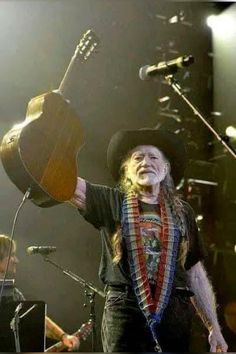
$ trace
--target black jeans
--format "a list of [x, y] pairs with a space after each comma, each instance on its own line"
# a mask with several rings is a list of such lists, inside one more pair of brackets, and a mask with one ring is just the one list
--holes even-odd
[[[112, 290], [108, 291], [105, 304], [102, 322], [102, 340], [104, 352], [153, 352], [155, 344], [145, 318], [138, 306], [135, 296], [130, 290]], [[188, 352], [190, 336], [191, 326], [192, 311], [189, 298], [179, 295], [171, 296], [168, 306], [164, 312], [161, 323], [157, 328], [157, 334], [159, 339], [159, 343], [163, 352]]]

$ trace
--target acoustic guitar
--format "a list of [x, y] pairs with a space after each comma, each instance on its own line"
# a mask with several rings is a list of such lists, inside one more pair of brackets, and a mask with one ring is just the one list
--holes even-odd
[[77, 69], [78, 65], [85, 63], [98, 46], [98, 39], [93, 31], [88, 30], [82, 37], [69, 64], [58, 90], [45, 93], [30, 100], [27, 109], [26, 119], [21, 123], [14, 126], [3, 138], [0, 150], [2, 162], [5, 170], [8, 176], [15, 185], [24, 193], [30, 188], [30, 194], [29, 198], [37, 205], [41, 207], [49, 207], [68, 200], [73, 196], [76, 185], [77, 175], [77, 155], [84, 141], [83, 134], [78, 113], [73, 108], [68, 100], [62, 96], [72, 76]]
[[[81, 339], [86, 340], [89, 334], [91, 333], [92, 329], [92, 323], [93, 322], [89, 321], [83, 324], [82, 325], [78, 331], [73, 334], [75, 336], [81, 341]], [[66, 346], [64, 345], [62, 341], [60, 341], [46, 349], [45, 352], [60, 352], [63, 350], [65, 350]]]

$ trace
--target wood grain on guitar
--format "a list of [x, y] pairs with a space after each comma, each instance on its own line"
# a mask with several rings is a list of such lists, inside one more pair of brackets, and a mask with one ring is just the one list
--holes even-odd
[[[73, 334], [75, 336], [81, 341], [81, 339], [86, 340], [89, 335], [92, 331], [92, 323], [93, 322], [89, 321], [83, 324], [82, 325], [78, 331]], [[63, 342], [60, 341], [45, 350], [45, 352], [60, 352], [66, 348], [63, 343]]]
[[73, 72], [77, 69], [78, 63], [82, 64], [88, 59], [95, 50], [98, 44], [98, 40], [95, 34], [90, 29], [82, 37], [79, 43], [58, 89], [41, 95], [31, 99], [28, 105], [26, 117], [25, 121], [14, 126], [3, 138], [1, 146], [1, 159], [6, 172], [14, 184], [24, 193], [30, 186], [30, 199], [37, 205], [41, 207], [48, 207], [69, 200], [73, 195], [76, 186], [77, 170], [77, 155], [84, 142], [83, 134], [78, 113], [74, 110], [69, 101], [63, 97]]

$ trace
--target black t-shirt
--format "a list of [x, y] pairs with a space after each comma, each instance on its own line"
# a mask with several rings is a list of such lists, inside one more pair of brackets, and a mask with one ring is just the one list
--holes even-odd
[[[122, 248], [122, 259], [118, 264], [114, 264], [112, 247], [111, 243], [112, 237], [117, 230], [121, 223], [122, 205], [124, 194], [118, 189], [86, 182], [86, 210], [80, 212], [88, 222], [94, 225], [94, 227], [100, 230], [102, 241], [102, 252], [99, 272], [99, 276], [103, 283], [116, 285], [123, 284], [131, 284], [131, 279], [129, 275], [129, 269], [125, 247]], [[177, 262], [174, 282], [173, 286], [186, 286], [186, 273], [185, 271], [189, 269], [200, 260], [204, 258], [205, 253], [201, 238], [200, 238], [195, 220], [194, 213], [192, 209], [188, 203], [183, 202], [188, 228], [189, 249], [187, 255], [185, 263], [185, 269]], [[139, 203], [140, 209], [143, 207], [142, 203]]]

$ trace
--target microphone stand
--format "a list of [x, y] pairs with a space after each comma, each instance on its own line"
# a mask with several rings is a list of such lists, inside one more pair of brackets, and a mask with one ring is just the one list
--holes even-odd
[[[95, 303], [95, 295], [97, 294], [104, 298], [105, 298], [105, 293], [102, 291], [96, 288], [92, 283], [88, 282], [87, 282], [82, 278], [69, 270], [65, 269], [55, 262], [50, 259], [49, 257], [45, 256], [44, 259], [47, 263], [48, 262], [57, 268], [61, 270], [64, 274], [82, 285], [85, 289], [84, 291], [85, 297], [89, 299], [90, 309], [89, 319], [92, 324], [92, 349], [93, 353], [95, 351], [96, 335], [96, 324]], [[86, 305], [86, 300], [84, 305], [85, 307]]]
[[12, 330], [14, 334], [15, 346], [16, 352], [19, 353], [21, 352], [20, 344], [19, 327], [20, 320], [30, 313], [34, 308], [38, 306], [37, 304], [32, 305], [32, 306], [21, 315], [19, 317], [19, 313], [23, 306], [23, 304], [22, 302], [18, 304], [15, 310], [15, 314], [10, 323], [10, 327]]
[[173, 89], [187, 104], [192, 110], [195, 116], [196, 116], [201, 119], [201, 120], [215, 136], [228, 151], [236, 160], [236, 152], [232, 146], [231, 146], [227, 140], [227, 138], [217, 133], [215, 130], [207, 121], [203, 116], [196, 106], [193, 105], [188, 99], [183, 92], [181, 87], [177, 81], [173, 76], [174, 75], [166, 75], [165, 78], [167, 82]]
[[15, 311], [14, 317], [12, 319], [10, 323], [10, 327], [12, 330], [14, 335], [15, 347], [17, 353], [20, 353], [21, 351], [20, 346], [19, 329], [19, 325], [20, 319], [19, 312], [22, 308], [22, 303], [19, 303], [16, 308]]

